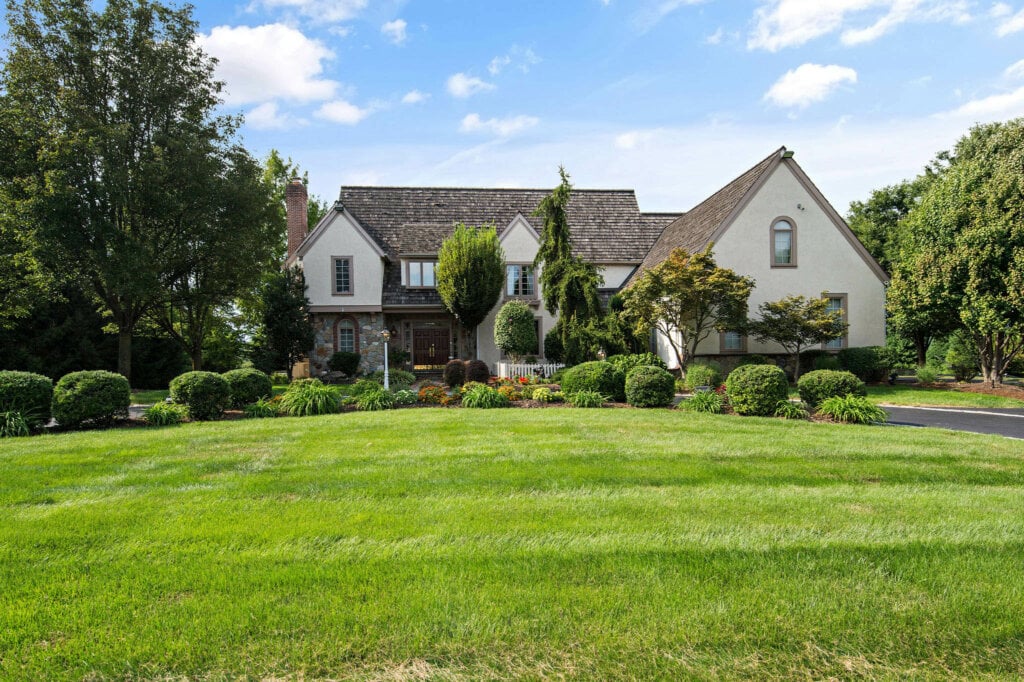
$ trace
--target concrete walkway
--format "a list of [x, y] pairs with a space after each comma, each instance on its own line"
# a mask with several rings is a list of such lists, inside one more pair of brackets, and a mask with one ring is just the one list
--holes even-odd
[[896, 425], [941, 428], [978, 433], [999, 435], [1024, 440], [1024, 409], [1016, 408], [997, 409], [979, 408], [911, 407], [881, 405], [889, 415], [889, 423]]

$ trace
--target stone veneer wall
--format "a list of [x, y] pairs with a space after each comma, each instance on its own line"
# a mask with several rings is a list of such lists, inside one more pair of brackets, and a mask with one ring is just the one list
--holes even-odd
[[317, 376], [329, 370], [327, 363], [335, 351], [334, 344], [334, 325], [341, 318], [355, 318], [359, 338], [358, 351], [362, 357], [359, 371], [369, 373], [383, 368], [383, 340], [381, 336], [383, 329], [383, 317], [381, 313], [351, 313], [349, 314], [314, 314], [312, 322], [315, 334], [314, 348], [310, 358], [311, 376]]

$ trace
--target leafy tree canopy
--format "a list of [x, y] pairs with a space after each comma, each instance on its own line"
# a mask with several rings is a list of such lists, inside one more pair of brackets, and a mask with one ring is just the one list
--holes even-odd
[[821, 344], [845, 335], [848, 326], [841, 311], [829, 311], [827, 298], [808, 298], [801, 296], [788, 296], [777, 301], [764, 303], [759, 306], [759, 319], [748, 323], [747, 330], [760, 342], [772, 341], [780, 345], [795, 358], [795, 379], [799, 379], [801, 371], [800, 362], [800, 352], [811, 345]]
[[505, 282], [505, 263], [504, 254], [494, 226], [482, 227], [467, 226], [460, 223], [439, 249], [435, 274], [437, 291], [445, 307], [456, 317], [473, 340], [472, 333], [487, 316], [498, 300]]

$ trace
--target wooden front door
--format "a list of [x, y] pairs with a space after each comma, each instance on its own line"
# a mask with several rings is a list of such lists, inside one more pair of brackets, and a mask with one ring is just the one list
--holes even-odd
[[445, 365], [449, 359], [450, 347], [450, 331], [446, 329], [413, 329], [413, 363], [416, 368], [436, 367]]

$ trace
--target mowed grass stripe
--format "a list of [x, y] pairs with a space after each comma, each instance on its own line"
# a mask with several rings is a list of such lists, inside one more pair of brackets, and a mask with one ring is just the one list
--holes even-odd
[[648, 411], [524, 410], [520, 411], [425, 410], [59, 435], [0, 444], [0, 677], [61, 679], [184, 676], [213, 679], [247, 676], [480, 678], [564, 676], [576, 678], [944, 677], [954, 674], [1010, 678], [1024, 673], [1024, 529], [1024, 448], [1018, 441], [926, 430], [844, 427]]

